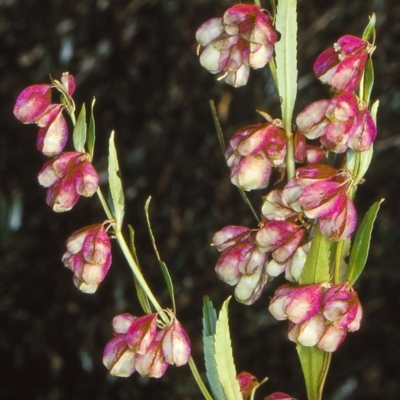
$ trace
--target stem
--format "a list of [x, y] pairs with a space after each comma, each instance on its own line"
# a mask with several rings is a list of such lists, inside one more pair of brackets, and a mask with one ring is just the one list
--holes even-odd
[[325, 353], [325, 355], [323, 365], [321, 372], [321, 379], [319, 388], [318, 393], [318, 399], [322, 399], [322, 394], [324, 387], [326, 379], [329, 369], [332, 356], [332, 353]]
[[341, 241], [337, 244], [335, 255], [334, 275], [333, 280], [335, 285], [340, 283], [341, 262], [343, 249], [344, 243], [345, 242]]
[[259, 6], [261, 7], [260, 1], [258, 0], [254, 0], [254, 3]]
[[135, 277], [139, 284], [142, 288], [149, 300], [153, 305], [156, 310], [161, 312], [162, 308], [156, 299], [149, 287], [132, 255], [123, 235], [121, 231], [115, 228], [115, 235], [117, 239], [119, 245], [133, 273]]
[[189, 366], [191, 370], [193, 376], [199, 388], [203, 395], [206, 400], [213, 400], [213, 398], [208, 391], [201, 377], [193, 359], [191, 355], [189, 362]]

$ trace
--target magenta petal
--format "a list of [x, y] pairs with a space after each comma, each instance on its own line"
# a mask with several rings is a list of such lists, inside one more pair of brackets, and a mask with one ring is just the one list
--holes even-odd
[[351, 137], [348, 142], [349, 147], [356, 151], [364, 151], [369, 150], [376, 137], [377, 131], [376, 126], [373, 120], [371, 115], [366, 108], [355, 117], [355, 121], [353, 129], [351, 133]]
[[22, 91], [18, 97], [13, 111], [14, 115], [20, 122], [28, 124], [31, 123], [35, 123], [38, 118], [43, 114], [51, 102], [51, 85], [34, 85], [29, 87]]
[[212, 242], [215, 247], [220, 251], [222, 251], [229, 247], [233, 245], [238, 241], [247, 238], [251, 232], [249, 228], [238, 226], [226, 226], [215, 234]]
[[336, 67], [339, 62], [338, 55], [333, 48], [329, 48], [319, 55], [313, 67], [315, 75], [325, 83], [329, 81], [330, 77], [327, 79], [321, 79], [321, 77], [326, 74], [330, 70]]
[[127, 343], [130, 348], [135, 351], [139, 354], [143, 354], [147, 351], [150, 346], [156, 335], [156, 329], [157, 313], [141, 317], [135, 320], [130, 327], [127, 333], [126, 338]]
[[75, 86], [75, 81], [73, 76], [67, 72], [64, 72], [61, 77], [61, 82], [65, 89], [67, 93], [71, 96], [72, 96], [75, 90], [76, 84]]
[[37, 146], [38, 150], [42, 152], [45, 156], [52, 157], [57, 155], [62, 152], [67, 142], [68, 138], [68, 127], [66, 122], [63, 116], [61, 110], [56, 117], [48, 127], [40, 129], [38, 135], [37, 142]]
[[322, 100], [309, 104], [303, 111], [299, 113], [296, 119], [296, 124], [300, 132], [304, 134], [308, 139], [314, 139], [324, 135], [325, 129], [327, 124], [326, 117], [326, 112], [330, 103], [329, 100]]

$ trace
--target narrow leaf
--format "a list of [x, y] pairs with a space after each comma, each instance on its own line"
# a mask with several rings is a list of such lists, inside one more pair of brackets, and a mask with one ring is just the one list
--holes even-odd
[[365, 267], [368, 256], [371, 237], [373, 227], [376, 217], [383, 199], [373, 204], [364, 217], [357, 231], [349, 258], [349, 266], [348, 281], [353, 285], [360, 275]]
[[125, 202], [124, 198], [123, 189], [118, 161], [117, 154], [114, 141], [114, 131], [111, 132], [109, 143], [109, 163], [108, 165], [109, 183], [111, 199], [111, 210], [113, 211], [113, 215], [116, 221], [117, 229], [120, 230], [121, 228], [124, 215]]
[[330, 354], [323, 351], [315, 347], [305, 347], [297, 344], [297, 350], [306, 384], [308, 400], [320, 400], [322, 397], [322, 391], [330, 359]]
[[[153, 312], [152, 311], [148, 298], [134, 275], [133, 274], [135, 286], [139, 302], [142, 308], [147, 314], [151, 314]], [[130, 247], [131, 253], [140, 271], [140, 268], [137, 256], [134, 240], [134, 231], [131, 225], [128, 225], [129, 232], [130, 236]]]
[[329, 280], [330, 252], [331, 242], [321, 234], [318, 228], [316, 227], [310, 250], [307, 256], [307, 259], [299, 283], [304, 284], [312, 284], [325, 282]]
[[94, 111], [94, 107], [96, 99], [94, 98], [93, 98], [91, 106], [91, 111], [89, 120], [89, 124], [87, 141], [87, 145], [89, 154], [93, 157], [94, 153], [95, 137], [95, 126]]
[[86, 141], [87, 128], [86, 121], [86, 111], [85, 104], [83, 104], [76, 123], [73, 133], [73, 141], [74, 147], [77, 152], [84, 152], [84, 148]]
[[156, 244], [155, 238], [153, 234], [150, 222], [149, 213], [149, 208], [151, 197], [149, 197], [145, 204], [145, 212], [148, 229], [149, 233], [152, 243], [154, 251], [156, 256], [165, 281], [170, 295], [173, 310], [176, 315], [176, 307], [174, 293], [174, 289], [172, 281], [166, 263], [161, 260]]
[[374, 42], [375, 40], [375, 33], [376, 15], [373, 13], [369, 18], [369, 22], [363, 33], [362, 38], [362, 39], [370, 41]]
[[211, 391], [215, 399], [220, 400], [227, 400], [224, 391], [218, 378], [216, 362], [214, 355], [215, 354], [214, 337], [217, 319], [215, 310], [212, 303], [206, 295], [203, 301], [203, 341], [206, 373]]
[[276, 68], [279, 94], [281, 98], [281, 106], [284, 123], [285, 128], [290, 128], [294, 105], [297, 93], [297, 39], [297, 23], [296, 0], [280, 0], [278, 3], [276, 18], [276, 29], [281, 35], [281, 39], [275, 44], [276, 62]]
[[239, 383], [236, 377], [237, 376], [232, 351], [229, 329], [228, 314], [228, 305], [230, 300], [230, 296], [224, 303], [221, 310], [216, 324], [215, 343], [215, 354], [217, 373], [226, 396], [230, 400], [242, 400]]

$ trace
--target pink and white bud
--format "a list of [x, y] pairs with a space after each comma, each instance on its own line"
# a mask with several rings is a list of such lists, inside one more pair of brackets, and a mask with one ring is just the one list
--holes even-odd
[[187, 364], [189, 360], [191, 351], [191, 345], [190, 340], [187, 334], [179, 322], [175, 317], [169, 325], [165, 330], [165, 334], [162, 343], [162, 348], [164, 357], [168, 364], [172, 365], [181, 366]]
[[322, 314], [318, 313], [310, 318], [298, 324], [289, 323], [288, 339], [294, 342], [299, 343], [303, 346], [308, 347], [315, 346], [320, 340], [324, 333], [326, 329], [326, 321]]
[[274, 317], [278, 320], [288, 320], [296, 324], [300, 324], [318, 313], [322, 300], [322, 284], [293, 286], [286, 284], [277, 289], [269, 305], [269, 310]]
[[130, 348], [134, 350], [139, 354], [145, 354], [152, 343], [155, 339], [157, 331], [157, 313], [153, 313], [136, 319], [131, 325], [128, 331], [126, 336], [126, 340]]
[[352, 92], [346, 91], [329, 100], [321, 100], [313, 103], [308, 106], [297, 116], [296, 123], [299, 131], [309, 139], [313, 139], [320, 138], [321, 143], [329, 150], [338, 153], [345, 152], [349, 147], [356, 151], [365, 151], [369, 149], [376, 137], [376, 127], [371, 115], [365, 105], [360, 102], [356, 95]]
[[243, 371], [237, 375], [237, 379], [239, 383], [241, 394], [243, 398], [243, 400], [249, 400], [252, 392], [254, 388], [258, 386], [259, 384], [256, 377], [249, 373], [245, 371]]
[[271, 252], [273, 257], [277, 262], [282, 263], [286, 262], [294, 253], [301, 244], [304, 238], [306, 231], [304, 227], [287, 221], [272, 221], [265, 224], [258, 232], [256, 236], [256, 241], [261, 251], [267, 252]]
[[41, 186], [47, 187], [46, 202], [50, 206], [57, 212], [62, 212], [70, 210], [77, 202], [80, 195], [87, 197], [92, 196], [96, 191], [98, 186], [99, 178], [97, 173], [90, 162], [91, 158], [89, 153], [67, 152], [46, 163], [38, 175], [38, 180]]
[[350, 331], [355, 331], [359, 329], [363, 314], [362, 307], [357, 294], [348, 284], [338, 284], [340, 285], [335, 285], [325, 291], [323, 298], [323, 314], [328, 321], [332, 322], [337, 328], [346, 329]]
[[196, 39], [200, 46], [204, 47], [200, 55], [200, 62], [202, 66], [214, 74], [223, 73], [221, 78], [234, 87], [244, 86], [248, 80], [250, 68], [256, 69], [264, 67], [272, 57], [274, 49], [273, 45], [277, 40], [277, 34], [271, 24], [270, 18], [260, 6], [239, 4], [228, 9], [222, 18], [214, 18], [202, 24], [196, 33]]
[[15, 104], [13, 112], [15, 117], [21, 122], [25, 124], [29, 124], [36, 123], [37, 121], [44, 113], [51, 104], [51, 85], [45, 84], [41, 85], [34, 85], [27, 88], [22, 91], [18, 97]]
[[66, 92], [69, 96], [72, 96], [74, 92], [76, 87], [75, 82], [73, 75], [69, 74], [68, 72], [64, 72], [61, 77], [61, 83], [64, 88]]
[[340, 38], [334, 47], [323, 52], [317, 59], [314, 65], [314, 71], [317, 77], [324, 83], [328, 84], [339, 91], [352, 91], [356, 89], [360, 82], [369, 54], [373, 48], [367, 41], [351, 35], [347, 35]]
[[94, 224], [75, 232], [68, 238], [66, 243], [67, 247], [67, 252], [63, 255], [62, 260], [65, 266], [73, 271], [73, 280], [78, 289], [85, 293], [94, 293], [97, 289], [99, 285], [104, 279], [111, 265], [111, 244], [103, 223], [101, 224]]
[[273, 124], [269, 123], [265, 124], [255, 124], [244, 127], [235, 132], [226, 151], [225, 155], [228, 165], [231, 169], [231, 180], [233, 184], [240, 187], [245, 190], [251, 190], [264, 188], [268, 185], [272, 167], [283, 167], [285, 162], [286, 148], [286, 140], [284, 131]]
[[115, 336], [105, 347], [103, 355], [103, 363], [112, 375], [120, 377], [129, 377], [135, 370], [134, 361], [135, 363], [136, 352], [130, 349], [126, 341], [126, 334], [130, 326], [137, 318], [129, 314], [123, 314], [114, 317], [112, 323]]
[[62, 152], [67, 142], [68, 136], [68, 127], [62, 112], [65, 106], [61, 105], [50, 106], [52, 107], [38, 120], [38, 126], [42, 128], [39, 130], [37, 140], [37, 149], [50, 158], [57, 155]]

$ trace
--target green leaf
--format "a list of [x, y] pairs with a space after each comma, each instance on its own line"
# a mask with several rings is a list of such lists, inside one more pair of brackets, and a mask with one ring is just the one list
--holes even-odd
[[228, 306], [231, 296], [224, 303], [220, 312], [216, 325], [215, 342], [214, 341], [215, 349], [215, 356], [217, 373], [227, 399], [232, 400], [242, 400], [239, 383], [236, 377], [237, 376], [232, 351], [229, 329], [228, 314]]
[[371, 56], [370, 56], [367, 61], [364, 73], [363, 83], [364, 87], [363, 94], [363, 99], [367, 105], [368, 104], [369, 104], [370, 97], [372, 90], [374, 82], [374, 72], [372, 60]]
[[89, 122], [88, 134], [87, 141], [88, 151], [92, 158], [93, 159], [94, 152], [95, 138], [95, 128], [94, 111], [94, 107], [96, 99], [94, 98], [93, 98], [91, 106], [91, 112]]
[[375, 31], [376, 17], [374, 13], [369, 17], [369, 22], [363, 33], [362, 38], [363, 39], [369, 41], [373, 40], [371, 41], [374, 42], [376, 33]]
[[218, 377], [215, 356], [214, 336], [216, 327], [217, 316], [213, 305], [208, 296], [205, 296], [203, 302], [203, 341], [206, 373], [211, 391], [215, 399], [220, 400], [227, 400], [223, 389]]
[[298, 344], [296, 347], [301, 364], [306, 384], [308, 400], [320, 400], [322, 397], [322, 392], [331, 356], [331, 355], [315, 347], [305, 347]]
[[145, 204], [145, 212], [148, 229], [152, 243], [154, 251], [156, 256], [165, 281], [171, 298], [172, 306], [174, 312], [176, 315], [176, 306], [174, 294], [174, 289], [172, 281], [166, 263], [161, 260], [156, 244], [155, 238], [153, 234], [150, 222], [149, 213], [149, 208], [151, 197], [149, 197]]
[[86, 111], [85, 104], [83, 104], [76, 123], [73, 133], [73, 141], [74, 147], [77, 152], [84, 152], [84, 148], [86, 141], [87, 126], [86, 123]]
[[122, 225], [124, 215], [125, 203], [122, 184], [116, 149], [114, 141], [114, 131], [112, 131], [110, 136], [109, 145], [109, 162], [108, 166], [109, 182], [111, 202], [110, 207], [113, 213], [113, 215], [116, 221], [116, 226], [119, 231]]
[[[133, 274], [135, 286], [139, 302], [142, 308], [147, 314], [151, 314], [153, 312], [152, 311], [148, 298], [134, 275]], [[130, 236], [130, 249], [133, 257], [139, 269], [141, 271], [138, 260], [135, 246], [134, 241], [134, 230], [131, 225], [128, 225], [129, 232]]]
[[331, 242], [320, 233], [318, 227], [316, 227], [312, 242], [300, 280], [299, 284], [312, 284], [325, 282], [329, 280], [330, 254]]
[[278, 83], [278, 89], [281, 100], [282, 117], [284, 122], [284, 126], [290, 129], [292, 116], [297, 93], [297, 78], [298, 74], [297, 67], [297, 23], [296, 0], [280, 0], [278, 3], [276, 19], [276, 29], [282, 36], [275, 46], [277, 79]]
[[364, 217], [357, 231], [353, 244], [349, 260], [349, 266], [348, 281], [353, 285], [360, 275], [365, 267], [368, 256], [369, 250], [372, 231], [375, 220], [381, 204], [383, 200], [380, 200], [372, 205]]

